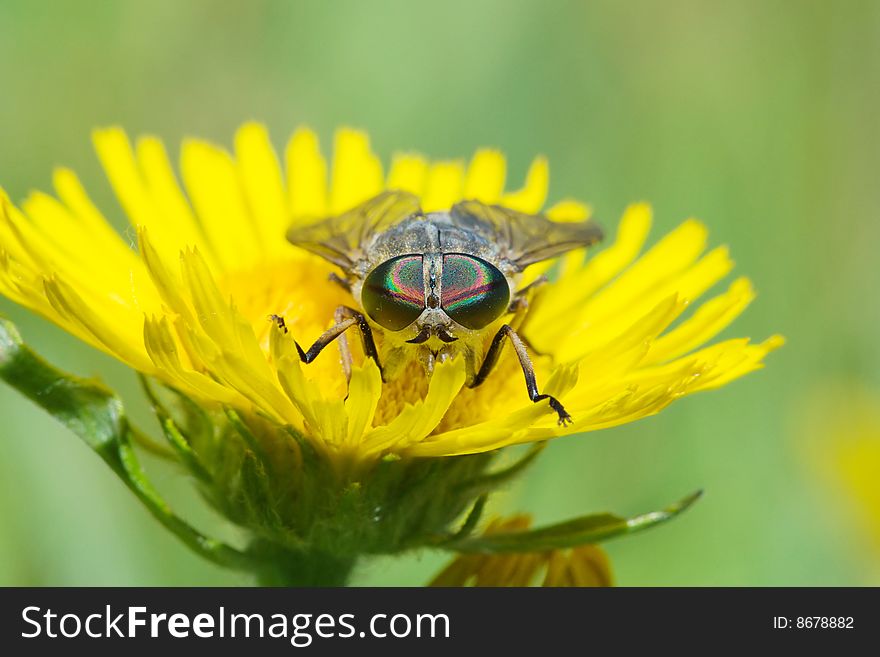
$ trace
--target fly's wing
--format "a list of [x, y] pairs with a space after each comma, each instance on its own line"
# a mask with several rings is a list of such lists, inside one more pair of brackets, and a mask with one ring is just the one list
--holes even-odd
[[531, 264], [557, 256], [573, 249], [593, 245], [604, 237], [601, 228], [592, 221], [576, 222], [554, 222], [541, 215], [530, 215], [496, 205], [486, 205], [477, 201], [463, 201], [453, 206], [450, 212], [451, 222], [455, 225], [478, 234], [499, 247], [499, 254], [509, 261], [520, 271]]
[[410, 193], [398, 191], [387, 191], [342, 214], [324, 219], [312, 224], [301, 226], [294, 225], [287, 231], [287, 238], [292, 244], [316, 254], [339, 266], [347, 273], [351, 272], [356, 262], [365, 256], [365, 249], [373, 236], [386, 230], [394, 225], [420, 211], [418, 198]]

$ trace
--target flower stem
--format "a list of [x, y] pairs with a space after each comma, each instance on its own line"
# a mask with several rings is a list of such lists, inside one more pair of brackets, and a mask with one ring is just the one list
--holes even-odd
[[265, 543], [260, 543], [253, 546], [250, 552], [260, 564], [256, 574], [259, 586], [293, 587], [340, 587], [346, 585], [357, 560], [355, 555], [340, 555], [318, 550], [293, 550]]

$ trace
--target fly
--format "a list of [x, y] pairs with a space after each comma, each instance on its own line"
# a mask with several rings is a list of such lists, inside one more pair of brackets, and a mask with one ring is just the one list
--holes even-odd
[[[287, 237], [292, 244], [319, 255], [340, 268], [343, 275], [332, 278], [351, 291], [357, 307], [341, 306], [335, 311], [335, 324], [322, 334], [307, 351], [295, 343], [302, 362], [309, 363], [339, 337], [345, 374], [350, 377], [352, 358], [343, 334], [352, 327], [359, 328], [366, 356], [375, 360], [385, 382], [394, 378], [411, 358], [417, 357], [430, 375], [435, 364], [461, 353], [465, 358], [469, 388], [481, 385], [497, 364], [504, 342], [511, 342], [523, 372], [529, 398], [536, 403], [546, 399], [557, 414], [560, 426], [573, 421], [558, 399], [540, 392], [526, 344], [514, 329], [515, 319], [524, 316], [534, 284], [518, 289], [519, 275], [530, 265], [600, 241], [602, 231], [593, 221], [563, 223], [476, 201], [462, 201], [447, 211], [423, 213], [416, 195], [390, 190], [343, 214], [288, 230]], [[377, 348], [374, 331], [383, 334], [381, 359]], [[496, 321], [507, 313], [513, 318], [496, 329]], [[487, 350], [488, 331], [496, 330]], [[272, 316], [283, 329], [283, 318]]]

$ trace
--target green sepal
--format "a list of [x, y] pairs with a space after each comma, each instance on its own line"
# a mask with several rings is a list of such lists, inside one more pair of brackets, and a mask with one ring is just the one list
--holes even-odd
[[458, 531], [454, 535], [452, 541], [461, 540], [471, 535], [481, 518], [488, 499], [488, 494], [482, 494], [475, 502], [464, 522]]
[[511, 465], [500, 470], [482, 474], [478, 477], [458, 485], [456, 491], [463, 494], [476, 495], [488, 493], [511, 481], [529, 467], [542, 452], [546, 446], [546, 442], [540, 442], [532, 446], [521, 458]]
[[685, 511], [702, 495], [702, 491], [698, 491], [663, 509], [628, 518], [624, 518], [610, 513], [593, 514], [550, 526], [530, 530], [511, 532], [502, 532], [463, 539], [453, 537], [437, 547], [467, 553], [510, 553], [537, 552], [575, 547], [586, 544], [598, 543], [621, 535], [635, 533], [667, 521]]
[[142, 387], [150, 402], [164, 435], [177, 457], [193, 474], [198, 480], [205, 484], [213, 484], [213, 477], [204, 465], [199, 457], [193, 450], [189, 440], [183, 433], [172, 417], [170, 412], [157, 396], [146, 377], [141, 375]]
[[108, 389], [99, 382], [82, 379], [57, 370], [24, 345], [17, 330], [10, 321], [0, 318], [0, 378], [61, 422], [85, 442], [102, 458], [156, 519], [198, 554], [218, 564], [231, 568], [254, 569], [253, 559], [247, 554], [199, 532], [175, 514], [147, 479], [131, 443], [138, 433], [127, 421], [121, 401]]
[[224, 411], [230, 424], [244, 441], [251, 452], [259, 461], [263, 472], [263, 478], [273, 475], [273, 464], [271, 459], [260, 442], [256, 438], [251, 430], [245, 423], [234, 409], [225, 406]]

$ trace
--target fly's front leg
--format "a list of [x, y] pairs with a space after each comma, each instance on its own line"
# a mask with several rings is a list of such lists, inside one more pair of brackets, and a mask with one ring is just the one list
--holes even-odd
[[[347, 337], [344, 332], [339, 334], [337, 342], [339, 348], [341, 363], [347, 382], [350, 382], [352, 369], [352, 356]], [[345, 307], [341, 306], [334, 311], [334, 318], [337, 327], [348, 322], [349, 327], [353, 325], [354, 317], [345, 317], [342, 310]]]
[[[514, 330], [521, 330], [522, 326], [526, 319], [530, 302], [534, 296], [534, 292], [539, 288], [548, 282], [548, 277], [541, 275], [528, 285], [520, 290], [516, 292], [507, 311], [514, 314], [509, 323]], [[539, 356], [547, 355], [537, 350], [524, 335], [519, 337], [533, 353]]]
[[[377, 365], [384, 382], [384, 372], [380, 362], [371, 327], [363, 314], [347, 306], [339, 306], [333, 315], [338, 326], [347, 322], [354, 322], [358, 327], [361, 334], [365, 356], [373, 359]], [[339, 345], [343, 367], [346, 377], [350, 382], [353, 361], [351, 352], [346, 334], [339, 334]]]
[[[352, 362], [351, 353], [344, 333], [353, 326], [357, 326], [362, 336], [365, 355], [374, 360], [382, 374], [382, 369], [371, 328], [363, 314], [346, 306], [339, 306], [335, 312], [334, 316], [336, 324], [325, 331], [312, 345], [309, 349], [304, 351], [298, 342], [294, 340], [301, 361], [307, 364], [312, 362], [329, 344], [338, 338], [342, 359], [342, 363], [346, 376], [350, 381]], [[274, 314], [270, 317], [286, 334], [287, 330], [283, 317]]]
[[[345, 331], [355, 325], [358, 321], [354, 318], [345, 318], [340, 321], [338, 309], [336, 315], [337, 323], [325, 331], [312, 345], [307, 351], [304, 351], [298, 342], [294, 340], [295, 345], [301, 361], [307, 364], [312, 362], [323, 350], [327, 346], [336, 339], [341, 337]], [[284, 333], [289, 333], [288, 328], [283, 317], [278, 315], [272, 314], [269, 318], [275, 322]]]
[[547, 399], [551, 407], [558, 415], [558, 424], [562, 426], [573, 421], [571, 417], [556, 398], [547, 394], [541, 394], [538, 389], [533, 366], [525, 345], [522, 340], [511, 326], [505, 324], [497, 332], [484, 359], [483, 363], [469, 387], [474, 388], [483, 383], [498, 361], [506, 337], [513, 345], [522, 368], [529, 397], [534, 403]]
[[536, 289], [538, 289], [549, 281], [546, 275], [540, 275], [535, 280], [516, 292], [514, 302], [518, 298], [531, 297]]
[[351, 285], [349, 281], [339, 276], [335, 273], [331, 273], [328, 277], [328, 280], [334, 283], [339, 286], [347, 292], [351, 292]]

